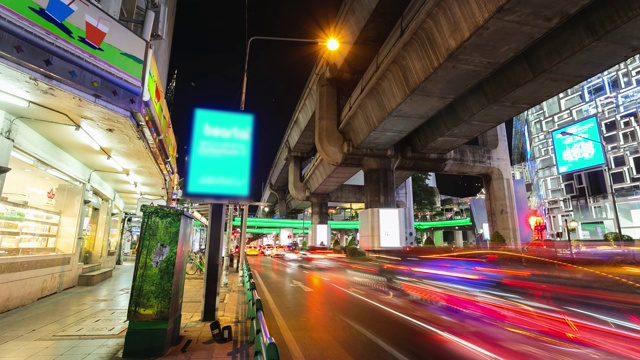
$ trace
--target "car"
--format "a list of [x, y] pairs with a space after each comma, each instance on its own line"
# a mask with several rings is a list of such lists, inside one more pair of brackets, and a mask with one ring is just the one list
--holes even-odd
[[283, 258], [284, 260], [291, 261], [297, 261], [301, 260], [301, 256], [299, 252], [297, 251], [285, 251]]
[[307, 250], [300, 251], [300, 258], [301, 264], [300, 266], [313, 269], [329, 269], [339, 267], [339, 263], [335, 260], [345, 257], [345, 254], [339, 253], [335, 253], [331, 250], [329, 250], [325, 247], [310, 246]]
[[259, 251], [257, 246], [253, 245], [248, 245], [245, 249], [245, 255], [250, 256], [255, 256], [259, 255]]
[[261, 249], [261, 254], [267, 256], [271, 256], [273, 252], [274, 248], [274, 246], [270, 244], [266, 245]]
[[271, 253], [271, 256], [275, 258], [276, 257], [282, 257], [284, 258], [286, 253], [284, 247], [282, 246], [278, 246], [274, 248]]

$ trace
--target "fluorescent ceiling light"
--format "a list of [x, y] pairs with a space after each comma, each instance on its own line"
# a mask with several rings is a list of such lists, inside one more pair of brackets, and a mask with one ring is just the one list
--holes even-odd
[[118, 163], [112, 156], [108, 156], [107, 158], [111, 163], [117, 170], [118, 171], [123, 171], [123, 169]]
[[93, 149], [97, 150], [101, 150], [101, 147], [96, 140], [92, 137], [91, 133], [87, 130], [86, 125], [82, 124], [80, 126], [86, 135], [86, 141]]
[[71, 178], [64, 174], [54, 169], [47, 169], [46, 172], [63, 180], [70, 181], [72, 181]]
[[131, 176], [131, 173], [128, 173], [126, 176], [129, 183], [133, 185], [135, 182], [133, 178], [133, 176]]
[[6, 102], [19, 106], [23, 107], [27, 107], [31, 104], [27, 101], [23, 99], [7, 93], [0, 91], [0, 100]]
[[20, 160], [24, 162], [32, 165], [34, 162], [31, 158], [27, 157], [27, 156], [13, 150], [11, 152], [11, 156], [15, 157], [15, 158]]

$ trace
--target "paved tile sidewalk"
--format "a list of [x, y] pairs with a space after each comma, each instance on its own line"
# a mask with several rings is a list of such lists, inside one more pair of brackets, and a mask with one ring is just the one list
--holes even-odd
[[[253, 359], [252, 347], [249, 341], [249, 326], [246, 320], [247, 310], [246, 298], [243, 283], [238, 284], [238, 274], [230, 268], [228, 287], [221, 287], [219, 296], [218, 313], [217, 317], [220, 322], [221, 326], [232, 325], [233, 340], [226, 343], [217, 343], [213, 341], [209, 325], [210, 321], [204, 322], [200, 321], [202, 306], [202, 279], [196, 281], [189, 278], [186, 285], [183, 303], [181, 334], [181, 340], [179, 344], [171, 348], [167, 354], [160, 359]], [[181, 351], [189, 339], [190, 345], [186, 346], [185, 353]]]
[[[0, 360], [24, 360], [28, 359], [47, 360], [101, 360], [122, 359], [122, 351], [124, 344], [126, 318], [134, 266], [133, 262], [126, 262], [114, 269], [113, 277], [93, 286], [71, 288], [28, 305], [0, 314]], [[250, 330], [246, 320], [247, 307], [243, 284], [237, 284], [238, 274], [231, 268], [228, 287], [222, 287], [220, 291], [217, 317], [222, 325], [232, 325], [233, 341], [221, 345], [213, 341], [208, 322], [200, 322], [203, 292], [203, 276], [187, 276], [183, 300], [180, 343], [171, 348], [162, 359], [252, 359], [252, 347], [248, 340]], [[184, 345], [191, 340], [188, 346]]]

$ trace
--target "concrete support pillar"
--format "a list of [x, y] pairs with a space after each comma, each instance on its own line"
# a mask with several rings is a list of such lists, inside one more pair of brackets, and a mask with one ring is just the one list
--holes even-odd
[[487, 212], [487, 217], [490, 230], [489, 237], [496, 231], [500, 233], [506, 240], [508, 246], [520, 248], [520, 241], [513, 183], [511, 173], [507, 136], [504, 123], [479, 137], [480, 145], [485, 147], [491, 149], [493, 167], [491, 167], [487, 173], [481, 175], [484, 182], [486, 208]]
[[325, 237], [319, 238], [319, 236], [323, 235], [318, 232], [318, 225], [328, 225], [328, 195], [311, 195], [309, 199], [311, 203], [311, 218], [312, 224], [310, 228], [309, 235], [309, 241], [308, 245], [320, 246], [323, 241], [326, 246], [328, 241]]
[[288, 180], [288, 186], [289, 192], [294, 199], [302, 201], [306, 200], [307, 194], [306, 188], [305, 188], [300, 179], [301, 175], [301, 158], [297, 156], [292, 156], [289, 163]]
[[378, 208], [396, 208], [395, 187], [395, 167], [397, 164], [397, 159], [371, 158], [364, 159], [363, 169], [365, 181], [364, 187], [365, 209]]
[[[13, 146], [13, 142], [6, 138], [0, 135], [0, 166], [4, 167], [8, 167]], [[2, 192], [6, 177], [6, 173], [0, 175], [0, 196]]]
[[412, 179], [410, 176], [404, 183], [400, 185], [396, 191], [396, 198], [404, 205], [405, 211], [405, 229], [406, 246], [412, 245], [416, 245], [415, 233], [414, 224], [414, 209], [412, 187]]
[[475, 247], [476, 245], [475, 231], [468, 230], [467, 233], [467, 239], [468, 245], [471, 247]]
[[286, 218], [287, 216], [286, 190], [282, 189], [272, 189], [276, 194], [278, 198], [277, 209], [278, 209], [278, 213], [281, 218]]
[[439, 247], [444, 246], [444, 235], [442, 230], [437, 230], [433, 232], [433, 238], [434, 246]]
[[462, 248], [464, 247], [464, 243], [463, 238], [464, 240], [463, 233], [461, 230], [455, 230], [454, 233], [454, 246], [457, 248]]

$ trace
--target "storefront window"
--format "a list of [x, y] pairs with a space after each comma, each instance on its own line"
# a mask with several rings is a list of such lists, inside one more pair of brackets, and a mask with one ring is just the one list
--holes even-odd
[[[87, 205], [86, 215], [83, 223], [82, 244], [80, 257], [80, 261], [86, 264], [90, 264], [94, 260], [94, 253], [95, 249], [99, 215], [99, 210], [90, 205]], [[99, 254], [95, 254], [95, 258], [99, 260]]]
[[12, 150], [9, 166], [12, 170], [6, 175], [4, 186], [0, 190], [0, 256], [43, 255], [50, 254], [73, 253], [75, 249], [75, 243], [77, 235], [77, 223], [80, 206], [82, 187], [78, 185], [62, 179], [55, 174], [64, 175], [41, 164], [34, 162], [27, 158], [21, 160], [15, 156], [16, 152]]
[[118, 212], [116, 215], [112, 215], [109, 235], [107, 248], [108, 250], [108, 256], [115, 256], [118, 247], [120, 223], [121, 218]]

